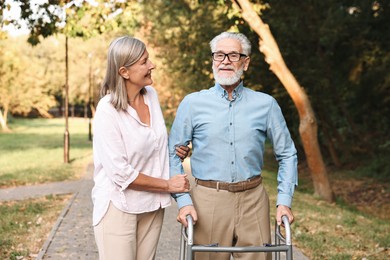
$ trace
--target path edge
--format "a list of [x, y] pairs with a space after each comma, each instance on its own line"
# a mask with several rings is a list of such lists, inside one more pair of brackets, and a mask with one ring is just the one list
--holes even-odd
[[42, 260], [55, 236], [56, 233], [59, 228], [65, 217], [68, 213], [77, 196], [79, 192], [75, 192], [72, 197], [66, 206], [62, 211], [57, 219], [56, 223], [55, 224], [51, 230], [48, 237], [40, 250], [36, 260]]

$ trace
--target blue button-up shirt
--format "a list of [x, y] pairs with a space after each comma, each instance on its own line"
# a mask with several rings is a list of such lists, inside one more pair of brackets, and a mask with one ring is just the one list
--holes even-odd
[[[297, 159], [296, 150], [280, 108], [275, 99], [269, 95], [244, 88], [242, 82], [233, 91], [231, 100], [229, 100], [227, 91], [218, 84], [209, 89], [187, 95], [180, 104], [169, 137], [170, 171], [171, 176], [184, 173], [180, 158], [175, 154], [175, 147], [179, 145], [187, 145], [192, 142], [191, 170], [194, 177], [203, 180], [211, 180], [225, 182], [240, 182], [261, 174], [263, 166], [263, 159], [265, 142], [268, 137], [273, 147], [275, 156], [279, 164], [278, 177], [278, 192], [277, 205], [285, 205], [291, 207], [292, 199], [295, 187], [298, 183], [297, 170]], [[191, 205], [192, 201], [188, 193], [174, 194], [174, 196], [180, 208], [187, 205]]]

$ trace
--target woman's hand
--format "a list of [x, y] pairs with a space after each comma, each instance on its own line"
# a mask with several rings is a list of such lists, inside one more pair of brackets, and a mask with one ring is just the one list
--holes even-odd
[[172, 177], [167, 181], [168, 183], [168, 192], [173, 193], [188, 192], [190, 189], [190, 184], [186, 174], [179, 174]]
[[190, 151], [190, 148], [187, 146], [177, 146], [176, 149], [176, 154], [179, 158], [180, 156], [181, 161], [185, 161], [184, 160], [188, 155]]

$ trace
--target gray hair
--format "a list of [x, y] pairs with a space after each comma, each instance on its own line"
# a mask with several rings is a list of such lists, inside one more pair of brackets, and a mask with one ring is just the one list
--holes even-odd
[[[109, 47], [107, 58], [107, 65], [106, 74], [100, 92], [101, 98], [107, 94], [111, 94], [111, 99], [110, 101], [117, 110], [126, 110], [128, 106], [128, 97], [124, 78], [119, 73], [119, 69], [122, 67], [129, 67], [138, 61], [146, 50], [145, 44], [141, 41], [135, 38], [127, 36], [123, 36], [112, 41]], [[140, 93], [145, 94], [146, 90], [142, 89]]]
[[238, 40], [241, 44], [242, 50], [243, 48], [243, 54], [248, 55], [248, 57], [251, 53], [251, 44], [247, 37], [243, 34], [242, 33], [228, 32], [222, 32], [222, 33], [214, 37], [210, 42], [210, 47], [212, 52], [215, 52], [217, 43], [221, 40], [229, 38]]

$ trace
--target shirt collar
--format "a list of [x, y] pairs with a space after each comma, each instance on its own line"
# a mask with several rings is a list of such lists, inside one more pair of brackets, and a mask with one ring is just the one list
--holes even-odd
[[[232, 94], [233, 100], [240, 97], [242, 95], [243, 87], [243, 81], [241, 81], [238, 86], [234, 89]], [[215, 88], [216, 86], [217, 93], [221, 98], [225, 98], [228, 99], [228, 94], [226, 90], [218, 83], [215, 83]]]

